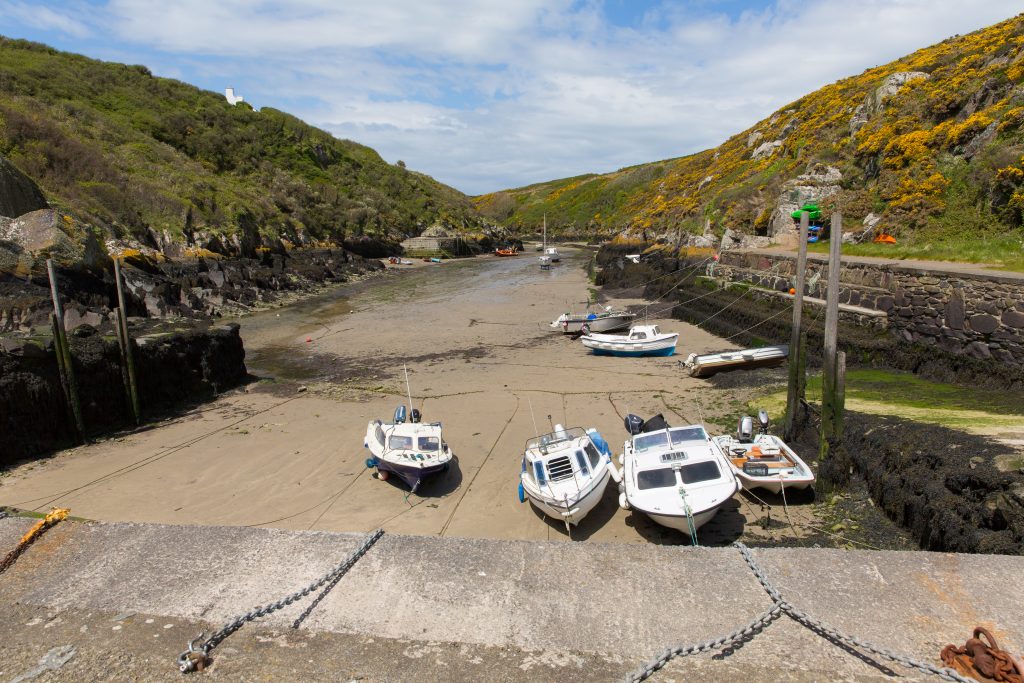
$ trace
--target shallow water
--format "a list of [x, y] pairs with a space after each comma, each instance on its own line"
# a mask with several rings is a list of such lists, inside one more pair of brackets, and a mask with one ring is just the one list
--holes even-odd
[[[431, 352], [440, 353], [458, 344], [463, 331], [450, 320], [454, 311], [474, 311], [465, 327], [506, 324], [510, 327], [521, 327], [522, 323], [487, 319], [490, 308], [512, 302], [521, 288], [565, 279], [569, 272], [587, 266], [592, 252], [572, 250], [563, 255], [561, 263], [546, 271], [540, 270], [537, 258], [530, 251], [516, 257], [502, 258], [487, 256], [451, 261], [403, 270], [393, 268], [384, 276], [338, 287], [283, 308], [251, 314], [240, 319], [248, 369], [256, 377], [302, 381], [334, 378], [352, 373], [336, 371], [324, 366], [347, 366], [358, 360], [345, 353], [344, 335], [363, 337], [371, 328], [379, 331], [382, 349], [390, 345], [390, 335], [396, 332], [406, 336], [447, 326], [445, 344], [425, 346], [416, 356]], [[566, 302], [551, 303], [581, 310], [586, 306], [586, 301]], [[557, 316], [545, 312], [537, 321], [539, 327]]]

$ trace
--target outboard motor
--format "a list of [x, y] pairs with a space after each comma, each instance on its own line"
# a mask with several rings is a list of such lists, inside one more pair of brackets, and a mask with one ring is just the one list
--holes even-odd
[[632, 436], [634, 436], [641, 433], [642, 428], [644, 424], [644, 420], [635, 414], [628, 414], [624, 419], [624, 425], [628, 433]]
[[646, 433], [670, 428], [669, 423], [664, 418], [663, 414], [659, 413], [645, 421], [641, 430]]
[[758, 413], [758, 418], [760, 431], [759, 434], [768, 434], [769, 422], [769, 417], [767, 411], [761, 408]]
[[406, 420], [407, 410], [405, 405], [399, 405], [396, 409], [394, 415], [394, 424], [403, 424]]
[[421, 413], [419, 409], [413, 408], [410, 414], [410, 423], [417, 423], [421, 422]]
[[749, 443], [753, 441], [754, 433], [753, 418], [746, 415], [740, 418], [737, 430], [737, 438], [740, 443]]

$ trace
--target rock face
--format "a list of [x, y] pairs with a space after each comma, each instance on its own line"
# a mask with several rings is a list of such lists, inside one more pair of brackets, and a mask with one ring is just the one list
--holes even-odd
[[39, 187], [5, 158], [0, 155], [0, 216], [16, 218], [26, 213], [49, 207]]
[[[143, 413], [152, 415], [209, 397], [239, 384], [245, 380], [244, 350], [237, 323], [206, 328], [187, 330], [138, 337], [135, 355], [139, 381], [139, 395]], [[4, 447], [0, 451], [0, 466], [74, 444], [74, 433], [69, 421], [55, 361], [52, 340], [5, 340], [0, 349], [0, 430], [4, 435]], [[118, 345], [111, 339], [92, 334], [86, 336], [70, 335], [69, 340], [74, 359], [85, 425], [89, 434], [98, 434], [130, 425], [130, 415], [123, 388]]]
[[0, 246], [7, 242], [7, 249], [20, 255], [31, 254], [36, 261], [52, 258], [61, 263], [69, 263], [79, 260], [84, 250], [64, 231], [74, 225], [71, 218], [51, 209], [40, 209], [23, 214], [12, 220], [0, 223]]
[[851, 136], [856, 134], [859, 129], [865, 125], [870, 118], [883, 110], [886, 98], [893, 96], [907, 83], [914, 80], [931, 78], [926, 72], [896, 72], [887, 77], [879, 87], [873, 92], [868, 94], [863, 103], [857, 107], [850, 121]]
[[842, 173], [836, 167], [818, 165], [802, 175], [785, 183], [781, 192], [775, 209], [770, 220], [768, 233], [773, 242], [785, 245], [795, 245], [797, 240], [797, 231], [791, 214], [809, 201], [820, 201], [841, 191]]

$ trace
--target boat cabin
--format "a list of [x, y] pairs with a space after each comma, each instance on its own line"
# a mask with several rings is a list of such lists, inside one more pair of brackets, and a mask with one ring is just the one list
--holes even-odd
[[629, 341], [641, 341], [655, 338], [661, 335], [659, 326], [655, 325], [647, 325], [643, 326], [635, 326], [630, 329], [628, 337]]
[[704, 429], [699, 426], [672, 428], [636, 435], [627, 445], [627, 455], [633, 455], [635, 464], [634, 473], [637, 491], [653, 489], [694, 485], [720, 480], [730, 475], [721, 468]]
[[416, 422], [393, 424], [384, 424], [378, 420], [373, 431], [373, 437], [386, 456], [412, 462], [426, 462], [437, 458], [448, 453], [449, 447], [442, 437], [441, 423], [420, 423]]
[[589, 480], [598, 469], [603, 457], [601, 450], [594, 444], [587, 432], [580, 428], [565, 429], [557, 425], [554, 432], [533, 438], [527, 441], [523, 462], [523, 470], [531, 482], [540, 488], [564, 481], [568, 482]]

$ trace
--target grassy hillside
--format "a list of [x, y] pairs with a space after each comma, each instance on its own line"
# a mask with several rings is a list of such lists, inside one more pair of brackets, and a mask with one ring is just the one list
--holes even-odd
[[248, 104], [229, 105], [222, 96], [173, 80], [153, 77], [145, 67], [101, 62], [29, 42], [0, 38], [0, 152], [41, 185], [51, 203], [118, 236], [141, 236], [150, 228], [179, 237], [186, 233], [232, 234], [240, 229], [293, 239], [336, 239], [364, 234], [398, 236], [417, 233], [435, 222], [477, 228], [482, 220], [467, 197], [427, 176], [384, 162], [374, 150], [350, 141], [338, 139], [283, 112], [267, 108], [256, 113]]
[[727, 228], [750, 234], [768, 234], [773, 222], [782, 220], [785, 201], [801, 199], [798, 177], [809, 173], [820, 179], [830, 175], [834, 195], [822, 202], [826, 217], [835, 206], [842, 205], [847, 230], [872, 213], [881, 218], [878, 226], [906, 242], [952, 244], [968, 238], [989, 240], [1006, 248], [1020, 248], [1024, 187], [1024, 19], [1017, 17], [972, 34], [952, 38], [899, 60], [827, 86], [792, 103], [716, 148], [685, 157], [627, 168], [609, 174], [580, 176], [477, 197], [474, 202], [488, 216], [532, 229], [546, 213], [549, 228], [609, 235], [620, 232], [658, 234], [703, 232], [706, 220], [719, 235]]

